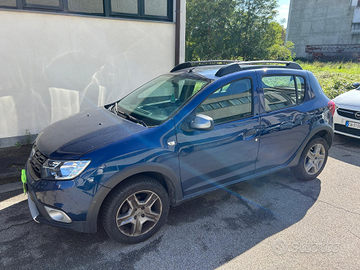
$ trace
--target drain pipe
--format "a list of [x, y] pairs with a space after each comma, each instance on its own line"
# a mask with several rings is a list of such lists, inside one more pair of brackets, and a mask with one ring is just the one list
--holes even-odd
[[181, 19], [181, 0], [176, 0], [176, 9], [175, 7], [176, 20], [175, 39], [175, 66], [179, 64], [180, 62], [180, 37]]

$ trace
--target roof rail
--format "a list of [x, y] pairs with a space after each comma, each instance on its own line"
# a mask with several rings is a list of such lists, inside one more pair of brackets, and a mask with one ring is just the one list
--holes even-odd
[[199, 66], [216, 65], [227, 65], [231, 63], [235, 63], [237, 61], [229, 60], [210, 60], [206, 61], [199, 61], [185, 62], [178, 65], [174, 67], [171, 71], [172, 72], [174, 72], [182, 69]]
[[[215, 75], [215, 76], [220, 77], [236, 72], [247, 69], [260, 68], [283, 68], [294, 69], [298, 69], [302, 70], [302, 67], [297, 63], [289, 61], [281, 61], [265, 60], [261, 60], [259, 61], [250, 61], [234, 62], [219, 69]], [[277, 64], [275, 65], [265, 65], [267, 64]], [[284, 64], [282, 65], [277, 65], [279, 64]]]
[[242, 65], [263, 64], [267, 64], [265, 63], [274, 64], [282, 64], [286, 66], [280, 66], [276, 65], [276, 67], [288, 68], [293, 69], [301, 69], [302, 71], [302, 67], [297, 63], [292, 61], [287, 61], [269, 60], [261, 60], [257, 61], [248, 61], [236, 62]]
[[206, 61], [199, 61], [185, 62], [178, 65], [174, 67], [171, 71], [172, 72], [192, 67], [214, 65], [225, 65], [219, 69], [215, 75], [215, 76], [220, 77], [236, 72], [247, 69], [262, 68], [279, 68], [298, 69], [302, 70], [302, 67], [298, 63], [290, 61], [263, 60], [255, 61], [246, 61], [224, 60], [210, 60]]

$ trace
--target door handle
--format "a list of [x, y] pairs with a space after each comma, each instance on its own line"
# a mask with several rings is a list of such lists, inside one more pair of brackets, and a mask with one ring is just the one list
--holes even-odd
[[249, 140], [255, 137], [257, 133], [257, 130], [255, 129], [249, 129], [251, 130], [247, 130], [244, 134], [243, 138], [245, 139], [243, 140]]

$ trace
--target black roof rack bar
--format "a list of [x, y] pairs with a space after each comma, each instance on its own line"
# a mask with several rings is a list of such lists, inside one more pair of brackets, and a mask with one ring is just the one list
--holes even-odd
[[[254, 68], [283, 68], [294, 69], [298, 69], [302, 70], [302, 67], [298, 64], [294, 62], [286, 61], [285, 61], [284, 61], [262, 60], [264, 61], [251, 61], [235, 62], [231, 64], [225, 66], [219, 69], [215, 75], [215, 76], [220, 77], [236, 72], [247, 69]], [[286, 64], [284, 65], [263, 65], [265, 64]], [[258, 64], [263, 64], [261, 65]]]
[[238, 61], [236, 62], [240, 65], [244, 65], [261, 64], [282, 64], [286, 66], [278, 66], [280, 67], [294, 69], [302, 69], [302, 68], [298, 63], [290, 61], [286, 61], [268, 60], [260, 60], [256, 61]]
[[228, 74], [234, 73], [242, 70], [241, 66], [237, 63], [233, 63], [228, 65], [227, 65], [221, 68], [217, 71], [215, 75], [216, 77], [220, 77], [224, 76]]
[[227, 65], [231, 63], [235, 63], [237, 61], [229, 60], [210, 60], [206, 61], [199, 61], [185, 62], [178, 65], [174, 67], [171, 71], [172, 72], [174, 72], [182, 69], [199, 66], [216, 65]]

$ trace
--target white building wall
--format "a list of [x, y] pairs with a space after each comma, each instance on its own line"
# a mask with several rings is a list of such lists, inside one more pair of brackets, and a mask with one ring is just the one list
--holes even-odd
[[26, 130], [32, 134], [37, 134], [45, 127], [58, 120], [88, 108], [105, 104], [117, 100], [147, 81], [163, 73], [169, 72], [174, 65], [175, 59], [175, 23], [164, 22], [136, 21], [116, 19], [36, 13], [17, 11], [0, 11], [0, 147], [11, 145], [14, 141], [10, 139], [25, 134]]

